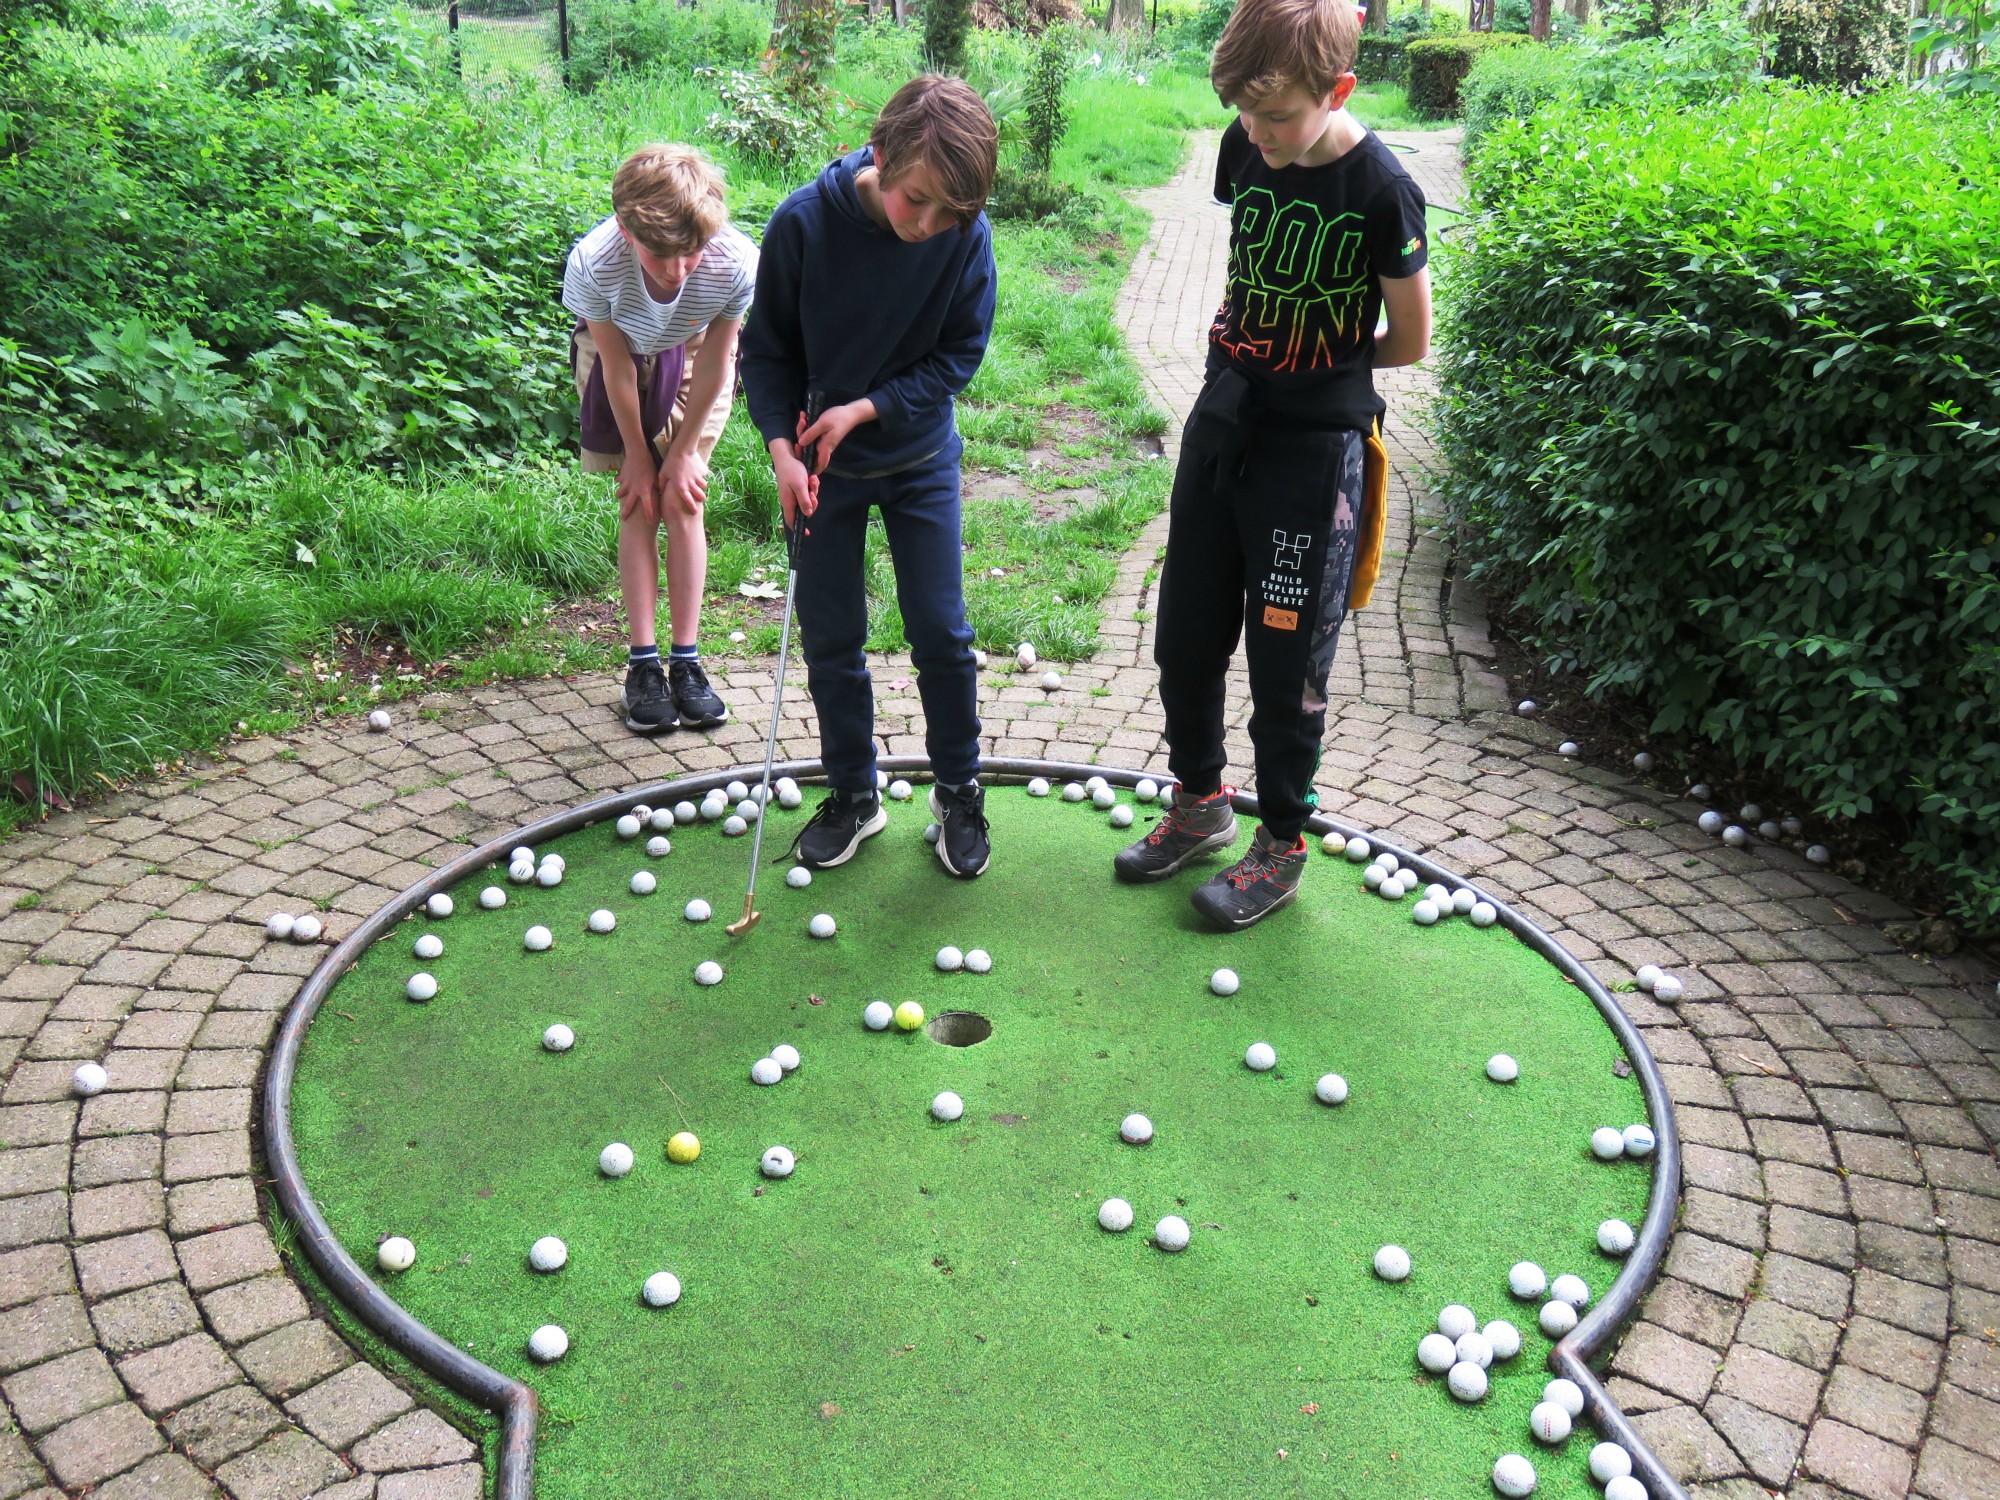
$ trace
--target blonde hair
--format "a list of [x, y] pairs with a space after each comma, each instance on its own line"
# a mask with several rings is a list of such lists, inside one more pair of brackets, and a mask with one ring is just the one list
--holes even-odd
[[1211, 65], [1211, 83], [1223, 103], [1232, 107], [1259, 101], [1287, 87], [1297, 86], [1317, 99], [1330, 95], [1339, 79], [1352, 70], [1359, 46], [1359, 26], [1352, 0], [1239, 0], [1216, 46]]
[[664, 256], [689, 255], [703, 248], [728, 222], [723, 177], [699, 151], [681, 144], [655, 144], [642, 147], [627, 158], [614, 177], [611, 196], [615, 215], [632, 238], [653, 254]]
[[997, 162], [998, 129], [987, 106], [979, 94], [962, 80], [938, 74], [924, 74], [905, 84], [884, 107], [871, 130], [870, 141], [881, 183], [886, 186], [921, 165], [930, 169], [946, 207], [953, 213], [962, 231], [972, 226], [990, 195]]

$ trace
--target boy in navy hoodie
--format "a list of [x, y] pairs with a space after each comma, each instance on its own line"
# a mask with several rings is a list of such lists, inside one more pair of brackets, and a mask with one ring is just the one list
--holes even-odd
[[961, 80], [927, 74], [906, 84], [882, 110], [866, 147], [829, 164], [815, 183], [794, 192], [774, 211], [761, 248], [753, 314], [743, 338], [742, 373], [751, 417], [768, 444], [787, 526], [799, 525], [797, 609], [831, 794], [796, 842], [799, 861], [816, 869], [843, 864], [888, 821], [877, 791], [871, 683], [865, 660], [864, 542], [869, 509], [880, 508], [895, 569], [898, 603], [916, 669], [935, 784], [929, 802], [941, 832], [934, 849], [950, 874], [970, 878], [985, 870], [991, 850], [981, 787], [975, 663], [963, 598], [958, 437], [951, 399], [971, 381], [984, 355], [996, 305], [996, 272], [985, 205], [995, 170], [998, 131], [981, 97]]

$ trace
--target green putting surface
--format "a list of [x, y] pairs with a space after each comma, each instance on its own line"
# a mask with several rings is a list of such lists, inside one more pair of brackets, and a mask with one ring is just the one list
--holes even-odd
[[[951, 880], [924, 843], [922, 790], [850, 864], [792, 890], [774, 865], [760, 878], [761, 925], [734, 940], [750, 846], [707, 823], [678, 829], [660, 860], [603, 824], [553, 842], [569, 863], [560, 887], [512, 886], [500, 869], [458, 887], [455, 916], [406, 920], [341, 979], [307, 1034], [292, 1098], [303, 1177], [344, 1245], [367, 1268], [389, 1233], [415, 1241], [416, 1268], [380, 1281], [416, 1318], [542, 1395], [538, 1496], [736, 1500], [760, 1492], [876, 1500], [950, 1493], [1013, 1500], [1071, 1497], [1482, 1497], [1499, 1454], [1530, 1456], [1546, 1496], [1589, 1496], [1587, 1428], [1553, 1451], [1528, 1434], [1549, 1344], [1505, 1282], [1515, 1260], [1581, 1274], [1600, 1295], [1618, 1271], [1594, 1246], [1599, 1222], [1643, 1215], [1650, 1165], [1592, 1159], [1589, 1131], [1645, 1118], [1637, 1080], [1616, 1076], [1620, 1047], [1586, 996], [1502, 928], [1416, 927], [1410, 908], [1363, 891], [1358, 867], [1316, 853], [1295, 907], [1241, 935], [1199, 928], [1185, 896], [1220, 860], [1155, 887], [1119, 886], [1109, 858], [1152, 819], [1120, 831], [1092, 808], [1001, 787], [988, 794], [996, 856], [983, 879]], [[1525, 1344], [1480, 1406], [1461, 1405], [1415, 1364], [1415, 1345], [1451, 1301], [1521, 1328]], [[967, 1049], [860, 1023], [871, 998], [985, 1015], [993, 1036]], [[798, 1047], [804, 1066], [773, 1088], [753, 1085], [749, 1067], [781, 1041]], [[567, 1329], [571, 1353], [548, 1368], [527, 1359], [526, 1336], [545, 1322]], [[943, 944], [992, 952], [990, 975], [935, 971]], [[1168, 1212], [1195, 1226], [1189, 1250], [1169, 1256], [1147, 1242]], [[1406, 1246], [1415, 1273], [1395, 1286], [1371, 1275], [1375, 1249]], [[679, 1306], [646, 1308], [639, 1285], [664, 1268], [685, 1285]], [[543, 1234], [568, 1242], [565, 1270], [534, 1274], [526, 1251]], [[1099, 1230], [1096, 1209], [1110, 1195], [1130, 1200], [1138, 1223], [1123, 1236]], [[638, 1153], [630, 1177], [601, 1178], [597, 1153], [614, 1140]], [[773, 1143], [797, 1153], [796, 1175], [766, 1183], [757, 1163]], [[782, 850], [813, 805], [773, 815], [766, 860]], [[699, 1162], [669, 1164], [664, 1141], [681, 1128], [700, 1135]], [[1132, 1110], [1155, 1122], [1151, 1146], [1122, 1144], [1117, 1125]], [[1312, 1085], [1327, 1070], [1350, 1081], [1348, 1103], [1320, 1106]], [[927, 1108], [943, 1088], [965, 1098], [965, 1119], [940, 1125]], [[1519, 1083], [1489, 1083], [1483, 1064], [1501, 1050], [1521, 1061]], [[404, 999], [404, 981], [421, 968], [441, 984], [428, 1005]], [[547, 1053], [539, 1038], [555, 1020], [575, 1028], [574, 1051]], [[1225, 963], [1243, 978], [1240, 994], [1218, 1000], [1207, 981]], [[428, 930], [445, 941], [441, 958], [414, 960], [410, 944]], [[1246, 1070], [1246, 1046], [1274, 1045], [1276, 1071]], [[551, 952], [522, 951], [532, 923], [556, 933]], [[690, 977], [706, 958], [727, 970], [713, 989]], [[599, 906], [618, 914], [611, 935], [584, 929]], [[830, 941], [806, 934], [819, 911], [840, 923]], [[661, 882], [648, 898], [627, 889], [641, 867]], [[702, 925], [681, 915], [696, 895], [716, 912]], [[496, 882], [509, 901], [487, 912], [476, 897]]]

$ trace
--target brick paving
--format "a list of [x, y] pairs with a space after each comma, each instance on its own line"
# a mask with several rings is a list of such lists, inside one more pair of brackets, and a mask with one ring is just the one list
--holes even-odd
[[[1665, 1070], [1687, 1142], [1683, 1222], [1662, 1278], [1609, 1364], [1610, 1388], [1700, 1500], [2000, 1497], [2000, 1030], [1993, 972], [1975, 960], [1907, 957], [1880, 930], [1899, 908], [1774, 848], [1728, 849], [1694, 829], [1696, 808], [1659, 789], [1556, 758], [1544, 729], [1505, 714], [1479, 601], [1457, 582], [1425, 473], [1421, 374], [1391, 376], [1396, 507], [1382, 586], [1344, 645], [1322, 771], [1324, 805], [1474, 876], [1546, 926], [1614, 987], [1645, 961], [1672, 966], [1689, 984], [1678, 1009], [1622, 996]], [[51, 819], [0, 848], [0, 1500], [91, 1494], [101, 1500], [414, 1500], [482, 1493], [475, 1445], [348, 1349], [286, 1276], [259, 1207], [252, 1090], [278, 1014], [325, 950], [264, 941], [267, 913], [319, 906], [333, 938], [474, 838], [609, 790], [758, 759], [773, 662], [716, 663], [737, 721], [711, 734], [638, 742], [619, 726], [611, 677], [504, 685], [405, 704], [388, 736], [346, 722], [234, 744], [198, 767]], [[1146, 624], [1162, 526], [1154, 526], [1121, 567], [1100, 653], [1053, 694], [996, 670], [981, 688], [995, 753], [1164, 767]], [[1200, 142], [1186, 173], [1144, 197], [1156, 224], [1124, 297], [1124, 323], [1163, 407], [1182, 413], [1198, 382], [1198, 344], [1219, 295], [1223, 213], [1205, 200], [1210, 144]], [[907, 661], [884, 658], [875, 677], [889, 752], [922, 752]], [[1435, 202], [1459, 201], [1450, 138], [1428, 135], [1407, 159]], [[784, 754], [813, 754], [813, 728], [796, 668], [780, 730]], [[1231, 701], [1233, 776], [1247, 780], [1246, 698], [1239, 680]], [[110, 1090], [78, 1102], [68, 1080], [83, 1059], [109, 1068]]]

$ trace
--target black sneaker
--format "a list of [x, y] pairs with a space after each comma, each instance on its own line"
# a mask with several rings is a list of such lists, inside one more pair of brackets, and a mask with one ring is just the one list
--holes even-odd
[[620, 704], [626, 726], [637, 734], [654, 734], [675, 728], [681, 722], [660, 659], [655, 656], [632, 661], [629, 665]]
[[1304, 838], [1296, 838], [1288, 848], [1275, 845], [1266, 829], [1260, 826], [1246, 855], [1233, 866], [1203, 883], [1189, 898], [1196, 909], [1216, 925], [1233, 930], [1245, 929], [1293, 901], [1308, 858]]
[[1225, 787], [1203, 799], [1178, 791], [1155, 827], [1141, 839], [1121, 850], [1114, 858], [1114, 870], [1119, 879], [1132, 882], [1153, 882], [1172, 876], [1203, 853], [1228, 848], [1237, 838], [1237, 826], [1231, 802], [1231, 789]]
[[876, 792], [850, 793], [832, 790], [794, 841], [793, 852], [801, 864], [816, 869], [835, 867], [851, 859], [864, 839], [874, 836], [887, 826], [887, 815]]
[[964, 878], [976, 877], [984, 871], [990, 859], [989, 825], [983, 810], [984, 790], [976, 784], [954, 789], [940, 784], [933, 786], [929, 796], [930, 812], [941, 830], [933, 849], [949, 873]]
[[715, 727], [728, 719], [728, 708], [713, 691], [698, 660], [678, 658], [670, 661], [669, 669], [672, 694], [679, 722], [683, 727], [698, 728]]

